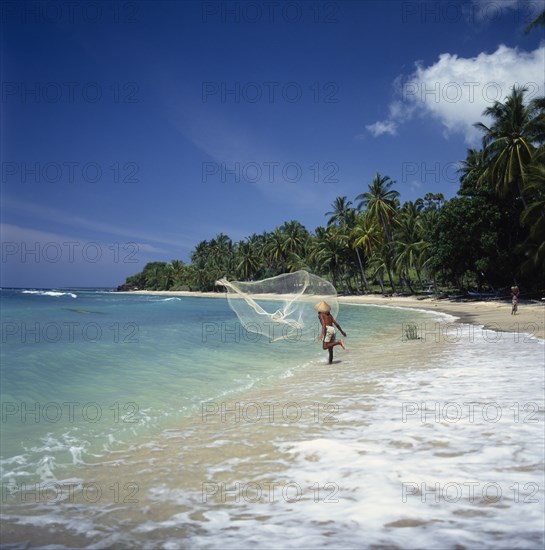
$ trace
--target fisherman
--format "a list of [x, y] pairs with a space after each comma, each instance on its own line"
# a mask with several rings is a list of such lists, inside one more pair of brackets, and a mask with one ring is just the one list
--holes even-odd
[[342, 329], [331, 314], [331, 307], [324, 301], [319, 302], [321, 303], [316, 304], [315, 308], [318, 313], [322, 329], [320, 339], [323, 343], [323, 349], [329, 351], [329, 364], [332, 364], [333, 360], [333, 348], [339, 344], [344, 349], [346, 349], [343, 340], [336, 341], [336, 334], [335, 327], [337, 327], [343, 336], [346, 337], [346, 333]]

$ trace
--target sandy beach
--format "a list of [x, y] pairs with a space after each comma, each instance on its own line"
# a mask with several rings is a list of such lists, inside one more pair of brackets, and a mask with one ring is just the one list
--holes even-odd
[[[342, 296], [339, 319], [348, 332], [347, 350], [337, 349], [331, 366], [318, 343], [246, 339], [223, 293], [143, 292], [133, 296], [104, 292], [57, 296], [49, 292], [14, 292], [12, 307], [45, 301], [42, 316], [30, 321], [52, 328], [51, 309], [57, 303], [55, 318], [75, 327], [104, 327], [102, 341], [91, 341], [92, 332], [54, 346], [48, 340], [20, 344], [20, 336], [13, 335], [5, 348], [14, 376], [6, 395], [19, 384], [23, 364], [35, 366], [33, 384], [41, 393], [20, 397], [19, 410], [32, 411], [41, 403], [48, 404], [38, 423], [11, 413], [4, 426], [12, 451], [4, 462], [5, 504], [2, 525], [4, 543], [27, 547], [43, 546], [141, 548], [310, 548], [543, 548], [543, 342], [527, 336], [528, 332], [543, 338], [544, 306], [522, 302], [519, 315], [511, 317], [509, 304], [375, 296]], [[59, 404], [74, 403], [74, 416], [52, 417]], [[418, 326], [419, 338], [410, 338], [401, 327]], [[267, 295], [278, 300], [290, 295]]]
[[[506, 301], [453, 301], [428, 297], [420, 299], [415, 297], [386, 297], [378, 295], [366, 295], [364, 296], [339, 296], [339, 302], [349, 304], [363, 304], [420, 309], [446, 313], [457, 317], [460, 322], [480, 325], [491, 330], [507, 332], [517, 332], [531, 335], [542, 340], [545, 340], [545, 303], [529, 302], [520, 301], [517, 315], [511, 315], [511, 303]], [[133, 291], [134, 294], [143, 294], [195, 297], [226, 298], [226, 294], [217, 292], [160, 291]]]

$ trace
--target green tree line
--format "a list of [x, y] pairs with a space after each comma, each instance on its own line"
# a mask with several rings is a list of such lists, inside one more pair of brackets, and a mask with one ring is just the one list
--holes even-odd
[[505, 288], [517, 283], [528, 293], [543, 293], [545, 265], [545, 97], [525, 102], [526, 89], [514, 87], [504, 102], [496, 102], [484, 111], [490, 121], [489, 127], [480, 122], [475, 125], [482, 133], [482, 148], [468, 150], [466, 158], [459, 164], [460, 186], [456, 196], [447, 201], [442, 194], [427, 193], [423, 198], [401, 204], [394, 180], [377, 172], [365, 191], [350, 200], [345, 196], [337, 197], [326, 214], [327, 223], [310, 232], [298, 220], [287, 221], [272, 231], [251, 235], [237, 243], [223, 233], [197, 244], [191, 255], [190, 265], [178, 260], [148, 263], [142, 272], [127, 278], [124, 287], [154, 290], [216, 290], [215, 281], [222, 277], [238, 280], [256, 280], [302, 269], [329, 279], [340, 292], [349, 294], [371, 292], [412, 293], [433, 287], [464, 289]]

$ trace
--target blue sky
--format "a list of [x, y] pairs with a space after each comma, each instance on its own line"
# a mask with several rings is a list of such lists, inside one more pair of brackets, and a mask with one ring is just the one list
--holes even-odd
[[457, 191], [456, 162], [464, 158], [468, 147], [480, 145], [472, 124], [495, 99], [503, 99], [514, 84], [527, 84], [531, 98], [543, 95], [544, 43], [542, 30], [525, 35], [523, 27], [543, 9], [543, 0], [458, 2], [377, 1], [345, 2], [266, 1], [202, 2], [49, 2], [2, 2], [1, 114], [2, 287], [116, 286], [151, 261], [188, 260], [192, 249], [200, 241], [224, 232], [236, 241], [296, 218], [311, 231], [327, 222], [324, 215], [337, 195], [352, 198], [366, 190], [376, 171], [393, 178], [403, 200], [413, 200], [430, 191], [452, 197]]

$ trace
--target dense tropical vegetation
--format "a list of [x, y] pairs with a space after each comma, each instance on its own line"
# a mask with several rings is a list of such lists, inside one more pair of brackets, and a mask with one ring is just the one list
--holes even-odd
[[148, 263], [142, 272], [127, 278], [125, 288], [160, 290], [216, 290], [215, 281], [222, 277], [239, 280], [256, 280], [282, 273], [305, 269], [331, 280], [341, 293], [384, 292], [416, 292], [439, 286], [454, 289], [507, 288], [517, 282], [527, 293], [543, 294], [545, 266], [545, 97], [525, 102], [526, 89], [514, 87], [504, 102], [496, 102], [483, 113], [487, 115], [491, 125], [475, 124], [483, 133], [482, 149], [470, 149], [459, 167], [460, 185], [457, 196], [447, 201], [442, 194], [427, 193], [423, 198], [401, 204], [394, 180], [377, 172], [365, 191], [350, 200], [345, 196], [337, 197], [326, 214], [327, 223], [310, 232], [297, 221], [288, 221], [270, 232], [251, 235], [236, 244], [223, 232], [211, 240], [198, 243], [191, 255], [191, 263], [187, 265], [180, 261]]

